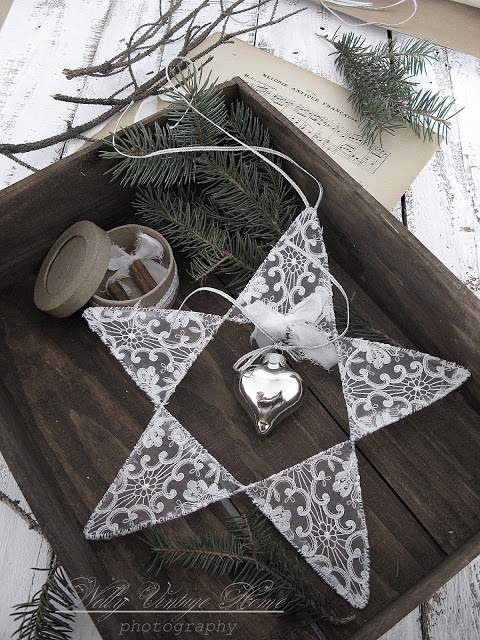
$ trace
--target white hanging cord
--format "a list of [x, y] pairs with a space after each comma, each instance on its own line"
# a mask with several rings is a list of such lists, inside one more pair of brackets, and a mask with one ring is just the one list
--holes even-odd
[[[202, 113], [189, 101], [180, 93], [171, 80], [169, 73], [168, 64], [166, 70], [166, 76], [169, 83], [178, 96], [196, 113], [208, 122], [224, 133], [229, 138], [238, 143], [239, 146], [194, 146], [163, 149], [140, 155], [128, 154], [118, 149], [116, 142], [116, 134], [121, 120], [125, 112], [131, 105], [131, 103], [122, 111], [114, 129], [112, 137], [112, 143], [116, 151], [122, 156], [138, 160], [180, 153], [186, 153], [202, 151], [234, 151], [251, 152], [272, 167], [286, 179], [299, 196], [306, 207], [310, 206], [309, 202], [302, 191], [291, 177], [267, 157], [264, 155], [265, 153], [279, 157], [289, 162], [299, 169], [314, 180], [318, 187], [319, 193], [314, 208], [317, 209], [321, 200], [323, 193], [323, 188], [320, 182], [300, 165], [288, 156], [278, 151], [268, 148], [250, 146], [237, 138]], [[192, 63], [188, 58], [178, 57], [177, 59]]]
[[[321, 345], [309, 346], [290, 345], [280, 341], [269, 333], [265, 328], [259, 327], [262, 332], [272, 341], [272, 343], [250, 351], [240, 357], [233, 366], [233, 369], [238, 372], [243, 371], [250, 366], [261, 356], [273, 350], [281, 351], [289, 354], [296, 362], [300, 359], [295, 351], [306, 349], [311, 349], [320, 348], [332, 343], [335, 340], [330, 340]], [[234, 298], [222, 291], [211, 287], [200, 287], [188, 295], [183, 301], [179, 308], [178, 312], [190, 297], [195, 294], [202, 291], [210, 292], [219, 295], [227, 300], [243, 314], [247, 317], [249, 321], [257, 326], [253, 319], [249, 317], [244, 307], [237, 302]]]
[[[274, 350], [280, 350], [289, 353], [296, 360], [298, 359], [293, 352], [296, 347], [280, 342], [266, 330], [261, 329], [266, 336], [272, 341], [272, 344], [267, 345], [251, 351], [239, 358], [233, 367], [235, 371], [239, 371], [238, 365], [246, 358], [249, 361], [241, 367], [243, 369], [249, 366], [262, 354]], [[179, 307], [179, 312], [189, 299], [195, 294], [203, 291], [213, 293], [224, 298], [240, 311], [244, 315], [245, 315], [252, 324], [255, 324], [245, 311], [243, 307], [231, 296], [221, 290], [210, 287], [200, 287], [186, 296]]]
[[364, 10], [376, 11], [380, 11], [411, 2], [413, 6], [410, 15], [405, 19], [395, 23], [385, 23], [376, 21], [356, 23], [351, 23], [347, 21], [334, 10], [322, 1], [320, 3], [325, 9], [331, 13], [346, 26], [353, 27], [359, 27], [373, 25], [388, 27], [398, 26], [404, 24], [413, 18], [417, 11], [417, 0], [399, 0], [387, 5], [376, 7], [372, 2], [365, 0], [328, 0], [329, 3], [342, 7], [356, 8]]

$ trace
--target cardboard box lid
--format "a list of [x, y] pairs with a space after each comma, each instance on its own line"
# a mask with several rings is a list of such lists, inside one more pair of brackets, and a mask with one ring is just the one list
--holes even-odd
[[86, 304], [96, 291], [107, 269], [111, 254], [111, 244], [108, 234], [92, 222], [85, 220], [76, 223], [64, 231], [51, 248], [43, 262], [36, 280], [34, 294], [34, 300], [37, 307], [43, 311], [58, 317], [65, 317], [72, 314]]

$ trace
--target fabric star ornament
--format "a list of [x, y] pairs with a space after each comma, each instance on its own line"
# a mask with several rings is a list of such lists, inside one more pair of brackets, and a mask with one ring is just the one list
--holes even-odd
[[[332, 300], [332, 281], [316, 208], [306, 207], [278, 242], [225, 316], [157, 309], [89, 308], [84, 317], [139, 386], [149, 395], [156, 409], [150, 423], [85, 526], [85, 537], [94, 540], [124, 535], [186, 514], [243, 491], [332, 588], [355, 607], [364, 608], [369, 598], [369, 547], [355, 445], [356, 441], [440, 399], [467, 379], [469, 372], [460, 366], [423, 353], [349, 337], [337, 332]], [[260, 346], [269, 343], [265, 331], [275, 341], [285, 341], [292, 356], [329, 367], [337, 360], [349, 419], [350, 438], [266, 479], [245, 486], [238, 481], [164, 407], [200, 352], [206, 347], [224, 321], [253, 322]], [[274, 328], [276, 316], [280, 318], [278, 333]], [[302, 344], [307, 336], [314, 336], [309, 344]], [[311, 309], [311, 301], [322, 308]]]

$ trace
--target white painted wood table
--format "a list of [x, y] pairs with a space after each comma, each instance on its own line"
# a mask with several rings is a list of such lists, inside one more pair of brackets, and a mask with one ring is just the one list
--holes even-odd
[[[59, 132], [66, 123], [80, 123], [96, 114], [97, 107], [76, 106], [52, 100], [51, 94], [107, 95], [118, 78], [101, 81], [67, 81], [62, 73], [63, 68], [74, 68], [110, 57], [137, 26], [155, 18], [158, 3], [151, 0], [40, 0], [15, 0], [0, 34], [0, 141], [5, 142], [33, 141]], [[423, 243], [479, 296], [480, 292], [480, 128], [478, 124], [478, 106], [480, 102], [480, 60], [438, 46], [438, 55], [425, 81], [432, 88], [456, 97], [458, 106], [466, 106], [453, 123], [448, 145], [443, 144], [393, 211]], [[480, 638], [480, 561], [479, 557], [451, 580], [432, 597], [383, 636], [382, 640], [475, 640]], [[47, 541], [34, 531], [5, 504], [0, 504], [0, 638], [9, 638], [15, 627], [9, 615], [14, 604], [28, 600], [42, 582], [44, 575], [31, 567], [48, 567], [51, 551]], [[341, 22], [317, 5], [301, 0], [280, 0], [280, 7], [286, 11], [296, 7], [307, 7], [304, 12], [286, 22], [244, 38], [249, 42], [341, 84], [318, 33], [332, 35]], [[27, 162], [41, 169], [77, 148], [74, 142], [28, 154]], [[0, 189], [30, 174], [27, 169], [0, 157]], [[29, 509], [4, 461], [0, 456], [0, 489]], [[87, 615], [78, 615], [74, 638], [88, 640], [100, 637]], [[386, 29], [371, 27], [360, 31], [373, 42], [386, 37]], [[255, 0], [251, 0], [252, 10], [247, 19], [254, 25], [256, 17]], [[212, 0], [209, 10], [213, 16], [218, 6], [218, 0]], [[158, 61], [148, 61], [146, 71], [153, 67]]]

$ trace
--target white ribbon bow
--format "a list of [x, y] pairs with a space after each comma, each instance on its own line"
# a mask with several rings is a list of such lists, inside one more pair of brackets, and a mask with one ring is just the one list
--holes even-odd
[[122, 248], [112, 243], [111, 256], [109, 263], [108, 269], [115, 272], [107, 281], [106, 287], [113, 282], [124, 279], [129, 276], [129, 269], [132, 263], [137, 260], [141, 260], [156, 282], [160, 283], [165, 277], [168, 270], [157, 261], [161, 259], [164, 252], [164, 248], [160, 242], [145, 233], [141, 232], [138, 235], [133, 253], [129, 254]]
[[332, 338], [317, 326], [320, 321], [325, 315], [325, 309], [329, 301], [329, 293], [325, 288], [321, 287], [300, 302], [286, 314], [280, 313], [259, 300], [245, 306], [242, 311], [256, 326], [251, 336], [257, 343], [260, 351], [272, 344], [283, 343], [298, 348], [297, 353], [313, 361], [328, 370], [338, 362], [338, 355]]

